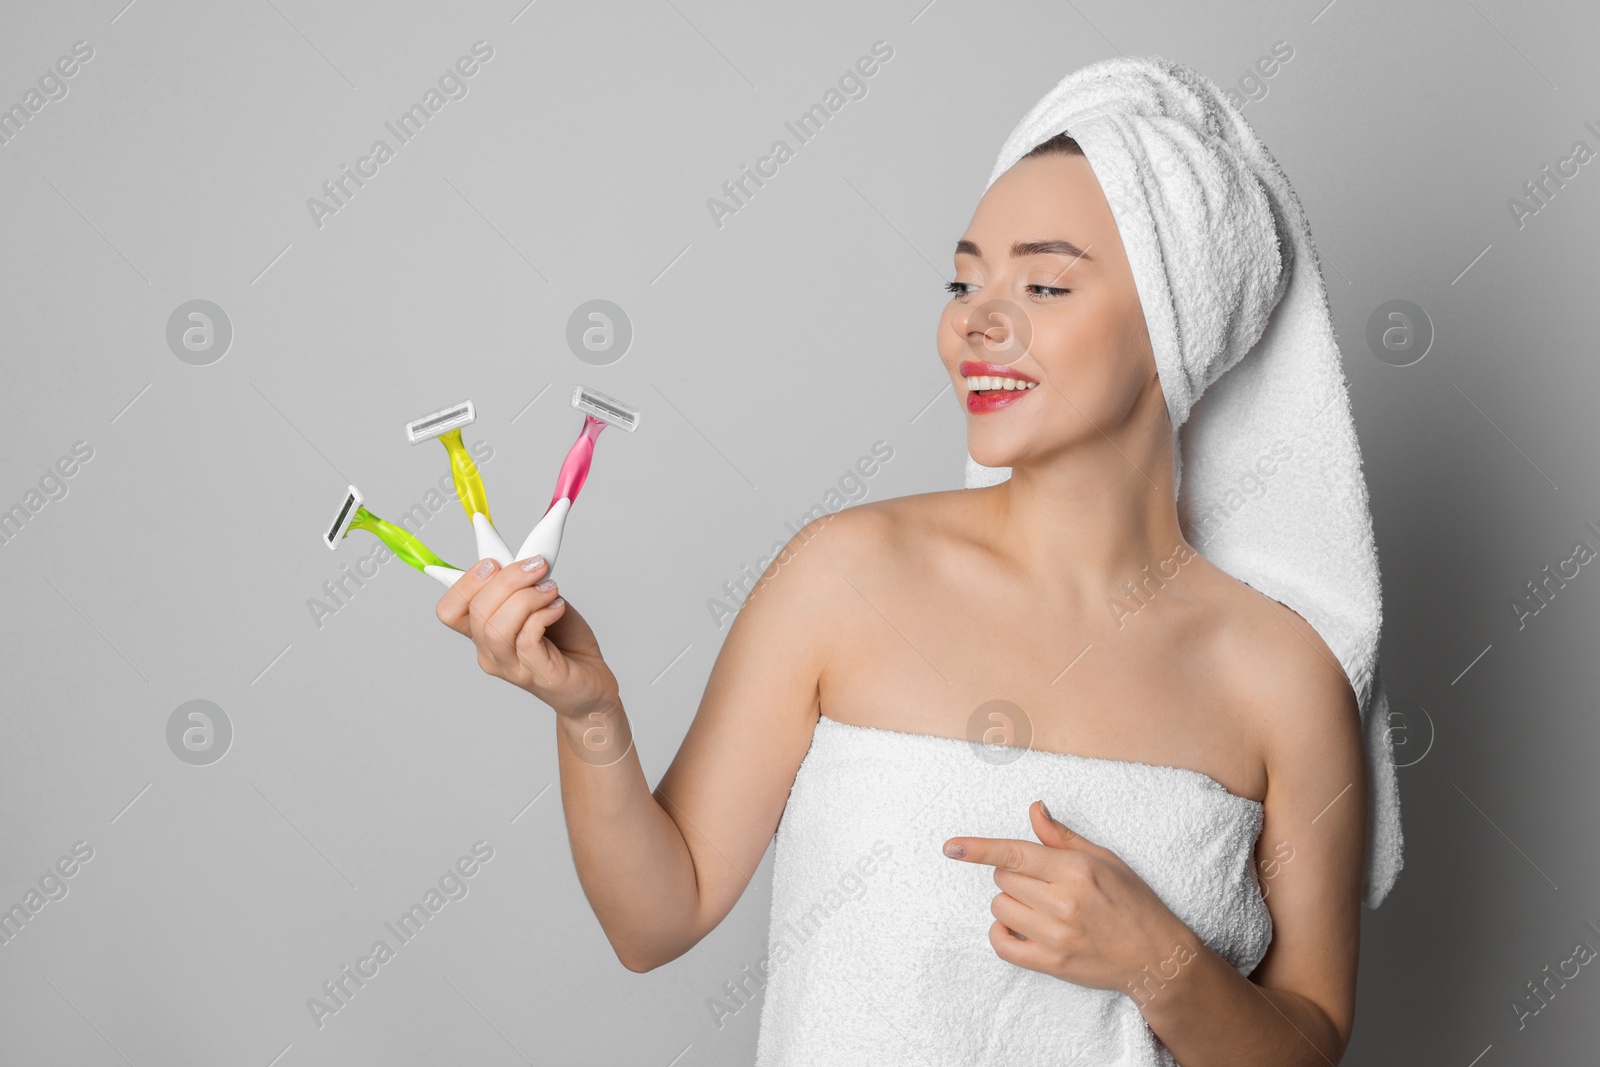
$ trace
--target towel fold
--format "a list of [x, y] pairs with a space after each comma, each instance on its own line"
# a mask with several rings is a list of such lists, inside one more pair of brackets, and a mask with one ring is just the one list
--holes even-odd
[[[1304, 616], [1337, 656], [1358, 698], [1369, 773], [1369, 832], [1362, 900], [1378, 908], [1402, 868], [1402, 833], [1387, 701], [1377, 662], [1382, 616], [1381, 584], [1367, 490], [1343, 369], [1309, 222], [1287, 178], [1239, 111], [1209, 79], [1188, 67], [1159, 57], [1122, 57], [1090, 64], [1067, 76], [1026, 114], [1006, 140], [990, 178], [990, 184], [1032, 148], [1062, 131], [1077, 140], [1107, 196], [1133, 272], [1174, 431], [1177, 504], [1182, 529], [1192, 545], [1217, 566]], [[986, 468], [967, 455], [966, 486], [992, 485], [1009, 477], [1010, 468]], [[1254, 476], [1261, 492], [1251, 497], [1240, 490]]]

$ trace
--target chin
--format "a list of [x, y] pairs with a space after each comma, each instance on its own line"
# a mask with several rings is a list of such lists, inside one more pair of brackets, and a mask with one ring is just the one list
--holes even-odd
[[1015, 449], [1002, 446], [999, 442], [976, 440], [969, 436], [968, 451], [974, 461], [986, 467], [1012, 467], [1020, 457]]

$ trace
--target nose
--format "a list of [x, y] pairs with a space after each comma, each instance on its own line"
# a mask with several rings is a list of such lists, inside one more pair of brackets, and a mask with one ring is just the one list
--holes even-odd
[[1031, 341], [1031, 323], [1024, 308], [1008, 300], [992, 299], [965, 309], [964, 317], [957, 320], [953, 325], [971, 350], [985, 360], [1004, 365], [1013, 363], [1025, 354]]
[[987, 347], [999, 347], [1005, 344], [1012, 332], [1010, 323], [998, 315], [989, 315], [989, 322], [976, 322], [969, 324], [968, 333], [969, 344]]

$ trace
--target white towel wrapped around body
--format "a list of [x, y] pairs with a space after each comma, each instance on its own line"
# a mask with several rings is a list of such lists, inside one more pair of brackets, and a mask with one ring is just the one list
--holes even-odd
[[1027, 809], [1042, 798], [1053, 815], [1088, 838], [1115, 851], [1206, 944], [1246, 976], [1256, 968], [1271, 944], [1271, 921], [1254, 864], [1264, 814], [1260, 802], [1235, 795], [1197, 770], [1024, 749], [998, 750], [961, 739], [845, 725], [823, 716], [795, 779], [777, 834], [768, 952], [753, 971], [766, 985], [745, 992], [763, 998], [756, 1067], [855, 1067], [899, 1064], [938, 1067], [1175, 1067], [1175, 1061], [1144, 1020], [1134, 997], [1154, 998], [1191, 958], [1177, 951], [1150, 961], [1150, 972], [1137, 990], [1111, 991], [1081, 986], [1001, 960], [989, 943], [994, 868], [950, 860], [941, 848], [952, 835], [1035, 840]]

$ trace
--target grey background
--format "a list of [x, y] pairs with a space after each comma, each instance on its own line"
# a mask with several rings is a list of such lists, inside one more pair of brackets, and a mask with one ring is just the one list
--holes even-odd
[[[1386, 590], [1385, 680], [1406, 718], [1401, 777], [1407, 865], [1386, 905], [1366, 914], [1353, 1064], [1590, 1062], [1600, 981], [1588, 967], [1519, 1032], [1510, 1000], [1600, 924], [1600, 881], [1592, 835], [1600, 739], [1593, 717], [1600, 580], [1585, 569], [1521, 630], [1509, 605], [1600, 520], [1594, 332], [1600, 163], [1591, 163], [1520, 229], [1506, 202], [1600, 123], [1593, 5], [1482, 0], [1409, 3], [818, 3], [764, 7], [718, 2], [372, 4], [109, 2], [6, 6], [0, 16], [0, 104], [13, 104], [80, 39], [95, 55], [0, 153], [4, 409], [0, 507], [15, 505], [80, 440], [94, 455], [0, 552], [0, 903], [15, 903], [80, 839], [95, 853], [0, 954], [0, 1060], [12, 1064], [743, 1064], [754, 1057], [756, 1006], [717, 1028], [705, 1002], [764, 952], [771, 855], [730, 917], [684, 959], [642, 976], [618, 965], [582, 896], [564, 837], [548, 708], [478, 670], [468, 645], [432, 618], [438, 586], [392, 561], [319, 627], [307, 602], [373, 543], [359, 533], [332, 555], [316, 540], [350, 481], [381, 515], [399, 516], [447, 472], [442, 448], [404, 444], [403, 422], [470, 395], [492, 507], [513, 548], [544, 508], [560, 458], [582, 422], [565, 397], [581, 381], [642, 407], [641, 431], [606, 433], [560, 560], [562, 588], [593, 623], [621, 683], [649, 780], [660, 778], [690, 721], [723, 637], [706, 606], [882, 439], [894, 447], [867, 500], [960, 486], [963, 426], [933, 348], [952, 251], [1013, 122], [1068, 70], [1116, 52], [1167, 54], [1233, 86], [1281, 39], [1295, 52], [1244, 110], [1297, 185], [1322, 252], [1368, 470]], [[304, 1003], [480, 839], [495, 849], [469, 887], [319, 1030]], [[895, 52], [853, 100], [720, 230], [705, 204], [880, 39]], [[494, 58], [321, 229], [305, 204], [480, 39]], [[567, 317], [587, 299], [616, 301], [636, 331], [624, 358], [596, 368], [566, 348]], [[1392, 367], [1365, 344], [1369, 315], [1397, 298], [1423, 307], [1437, 334], [1421, 362]], [[230, 751], [206, 767], [180, 761], [165, 739], [173, 709], [200, 698], [222, 707], [234, 728]], [[223, 307], [235, 336], [220, 361], [194, 367], [166, 346], [168, 316], [194, 298]], [[447, 560], [470, 563], [471, 537], [454, 500], [421, 533]]]

